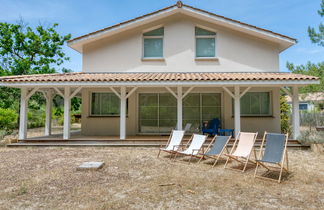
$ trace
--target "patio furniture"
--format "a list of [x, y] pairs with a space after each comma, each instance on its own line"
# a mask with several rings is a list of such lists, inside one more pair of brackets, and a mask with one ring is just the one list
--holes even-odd
[[234, 137], [234, 129], [219, 129], [219, 135], [226, 136], [230, 136]]
[[187, 123], [184, 129], [185, 132], [189, 131], [192, 125], [191, 123]]
[[185, 131], [173, 130], [172, 131], [168, 140], [167, 144], [166, 144], [167, 146], [163, 148], [163, 145], [160, 146], [158, 156], [156, 157], [159, 157], [161, 151], [167, 152], [171, 154], [170, 159], [171, 159], [173, 153], [178, 149], [182, 142]]
[[215, 136], [214, 138], [207, 148], [205, 153], [201, 153], [200, 155], [202, 155], [198, 163], [203, 159], [207, 157], [208, 158], [216, 159], [212, 167], [214, 167], [217, 163], [220, 158], [223, 154], [226, 149], [227, 153], [229, 153], [229, 152], [226, 146], [231, 138], [231, 136]]
[[[259, 157], [256, 161], [257, 165], [256, 166], [254, 177], [266, 179], [270, 180], [275, 181], [281, 182], [282, 174], [282, 173], [284, 169], [287, 173], [288, 171], [288, 154], [287, 150], [288, 134], [284, 134], [270, 133], [265, 132], [260, 149]], [[271, 178], [263, 176], [259, 176], [257, 175], [258, 167], [261, 166], [267, 169], [267, 171], [265, 175], [272, 171], [279, 169], [280, 171], [279, 175], [278, 180]], [[286, 169], [284, 166], [285, 161], [286, 163]], [[264, 144], [265, 144], [265, 148], [263, 149]]]
[[174, 161], [179, 153], [179, 155], [190, 156], [190, 158], [188, 162], [189, 165], [193, 156], [199, 158], [198, 154], [201, 152], [204, 153], [203, 148], [202, 150], [203, 145], [207, 138], [207, 135], [193, 134], [190, 140], [187, 144], [188, 147], [188, 145], [190, 146], [186, 149], [182, 151], [180, 150], [178, 150], [175, 152]]
[[215, 119], [210, 120], [207, 125], [208, 126], [203, 125], [202, 132], [204, 136], [204, 134], [217, 135], [220, 128], [220, 120], [217, 118], [213, 118]]
[[[244, 166], [242, 170], [239, 170], [243, 172], [247, 169], [246, 168], [248, 163], [250, 162], [255, 164], [256, 163], [252, 161], [251, 162], [250, 157], [252, 150], [253, 150], [256, 160], [256, 156], [254, 148], [254, 144], [258, 133], [256, 132], [257, 133], [240, 132], [237, 137], [235, 141], [231, 150], [230, 154], [224, 154], [228, 157], [224, 167], [225, 169], [230, 159], [241, 163], [245, 165]], [[232, 169], [234, 168], [229, 168]]]

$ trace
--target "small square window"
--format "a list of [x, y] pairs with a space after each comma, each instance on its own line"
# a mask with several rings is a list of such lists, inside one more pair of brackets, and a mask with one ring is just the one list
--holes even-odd
[[195, 28], [196, 44], [196, 56], [197, 58], [206, 57], [215, 57], [215, 39], [216, 33], [214, 32], [203, 29], [197, 27]]
[[164, 29], [163, 27], [144, 33], [143, 36], [143, 51], [144, 49], [143, 56], [145, 58], [162, 58], [163, 56], [163, 41]]
[[144, 38], [144, 56], [145, 58], [152, 57], [163, 57], [163, 39], [161, 38], [149, 38], [151, 39]]
[[213, 38], [196, 38], [196, 57], [215, 57], [215, 39]]

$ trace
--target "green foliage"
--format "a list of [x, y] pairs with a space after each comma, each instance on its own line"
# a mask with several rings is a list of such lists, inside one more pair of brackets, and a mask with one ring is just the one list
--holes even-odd
[[289, 121], [289, 114], [290, 108], [288, 104], [285, 96], [281, 95], [280, 98], [280, 109], [281, 127], [281, 131], [282, 133], [286, 133], [291, 134], [291, 129]]
[[62, 50], [62, 47], [66, 41], [70, 39], [71, 35], [70, 34], [62, 36], [55, 30], [58, 24], [54, 24], [51, 26], [46, 28], [40, 25], [33, 29], [23, 24], [13, 24], [2, 22], [0, 25], [0, 75], [23, 75], [28, 74], [51, 73], [55, 73], [56, 71], [55, 66], [59, 66], [65, 61], [69, 59]]
[[324, 143], [324, 132], [322, 131], [318, 131], [304, 130], [306, 131], [302, 131], [300, 135], [297, 139], [302, 143], [306, 145], [313, 144], [319, 144]]
[[[321, 22], [318, 27], [318, 31], [317, 32], [315, 28], [309, 26], [308, 29], [308, 33], [310, 38], [312, 42], [313, 43], [317, 44], [321, 46], [324, 46], [324, 26]], [[321, 7], [319, 11], [318, 9], [318, 13], [322, 18], [324, 15], [324, 0], [322, 0], [321, 5]]]
[[300, 112], [300, 122], [301, 126], [308, 127], [310, 131], [311, 130], [316, 128], [316, 126], [324, 125], [324, 114], [319, 110], [313, 109], [315, 110], [309, 111], [304, 111]]
[[12, 88], [6, 87], [0, 87], [0, 107], [2, 108], [9, 109], [7, 108], [13, 109], [18, 111], [19, 109], [20, 92], [19, 89]]
[[[62, 37], [56, 30], [58, 24], [54, 24], [49, 27], [38, 26], [34, 29], [21, 22], [20, 24], [11, 24], [2, 22], [0, 25], [0, 76], [13, 75], [36, 74], [49, 73], [53, 73], [57, 72], [57, 67], [61, 65], [65, 61], [69, 59], [62, 50], [64, 43], [72, 36], [69, 34]], [[13, 109], [19, 112], [20, 91], [17, 89], [5, 87], [0, 87], [0, 107]], [[40, 109], [41, 106], [45, 104], [44, 97], [39, 93], [35, 93], [30, 99], [29, 104], [31, 109]], [[65, 67], [63, 71], [68, 71]]]
[[28, 112], [28, 128], [32, 128], [43, 127], [45, 124], [45, 113], [43, 108], [41, 109], [30, 109]]
[[6, 109], [0, 108], [0, 130], [2, 130], [6, 132], [8, 132], [17, 127], [17, 123], [18, 115], [15, 110], [10, 109]]
[[318, 85], [309, 85], [305, 87], [299, 89], [301, 93], [320, 92], [324, 92], [324, 62], [321, 62], [317, 64], [313, 64], [309, 62], [305, 65], [303, 65], [295, 66], [294, 64], [287, 62], [287, 67], [291, 72], [300, 74], [309, 75], [315, 76], [320, 78], [320, 84]]
[[[5, 22], [0, 23], [0, 76], [15, 75], [54, 73], [59, 71], [58, 67], [62, 65], [65, 61], [69, 60], [63, 49], [65, 42], [70, 39], [71, 35], [69, 34], [61, 36], [57, 31], [56, 32], [58, 24], [54, 24], [47, 27], [40, 25], [35, 28], [29, 27], [21, 21], [19, 24], [3, 23]], [[31, 128], [44, 126], [45, 118], [45, 99], [41, 93], [35, 93], [29, 100], [28, 124], [28, 128]], [[15, 113], [19, 113], [20, 92], [19, 89], [4, 87], [0, 87], [0, 108], [9, 109]], [[61, 97], [55, 97], [54, 102], [54, 107], [59, 107], [61, 108], [54, 109], [55, 117], [63, 119], [63, 110], [60, 106], [63, 106], [63, 101]], [[72, 106], [73, 110], [78, 110], [80, 107], [80, 100], [72, 99]], [[64, 67], [60, 70], [64, 73], [71, 72], [71, 70]], [[17, 128], [17, 123], [11, 128]]]

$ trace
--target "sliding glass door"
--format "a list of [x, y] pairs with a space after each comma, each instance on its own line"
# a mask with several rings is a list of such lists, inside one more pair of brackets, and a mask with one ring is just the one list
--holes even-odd
[[177, 103], [175, 97], [168, 93], [139, 93], [139, 133], [168, 133], [176, 127], [177, 115]]
[[221, 93], [191, 93], [186, 96], [183, 101], [183, 127], [188, 123], [192, 123], [191, 127], [190, 132], [200, 132], [203, 124], [206, 120], [206, 122], [212, 119], [217, 118], [221, 120]]
[[[177, 102], [175, 97], [169, 93], [139, 93], [139, 133], [169, 133], [171, 130], [176, 128], [177, 118]], [[190, 132], [200, 132], [203, 121], [208, 121], [214, 118], [218, 118], [221, 120], [221, 93], [189, 93], [183, 100], [183, 127], [188, 123], [192, 124]]]

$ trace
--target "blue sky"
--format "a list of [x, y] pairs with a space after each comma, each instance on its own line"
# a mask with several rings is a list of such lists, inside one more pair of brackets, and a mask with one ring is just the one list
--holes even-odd
[[[39, 23], [46, 24], [59, 23], [58, 31], [62, 34], [71, 33], [73, 38], [144, 14], [157, 10], [175, 3], [177, 0], [67, 0], [0, 0], [1, 9], [0, 16], [0, 22], [15, 22], [21, 17], [33, 27]], [[270, 1], [258, 0], [183, 0], [184, 3], [221, 15], [267, 29], [293, 37], [298, 39], [298, 44], [281, 53], [280, 58], [280, 70], [287, 71], [285, 66], [287, 61], [297, 64], [305, 64], [307, 61], [316, 62], [324, 61], [324, 48], [311, 43], [307, 34], [307, 26], [317, 26], [321, 21], [321, 17], [316, 13], [320, 6], [320, 0], [272, 0]], [[81, 70], [82, 62], [81, 55], [68, 47], [65, 48], [67, 55], [71, 57], [71, 61], [64, 64], [65, 67], [77, 71]]]

